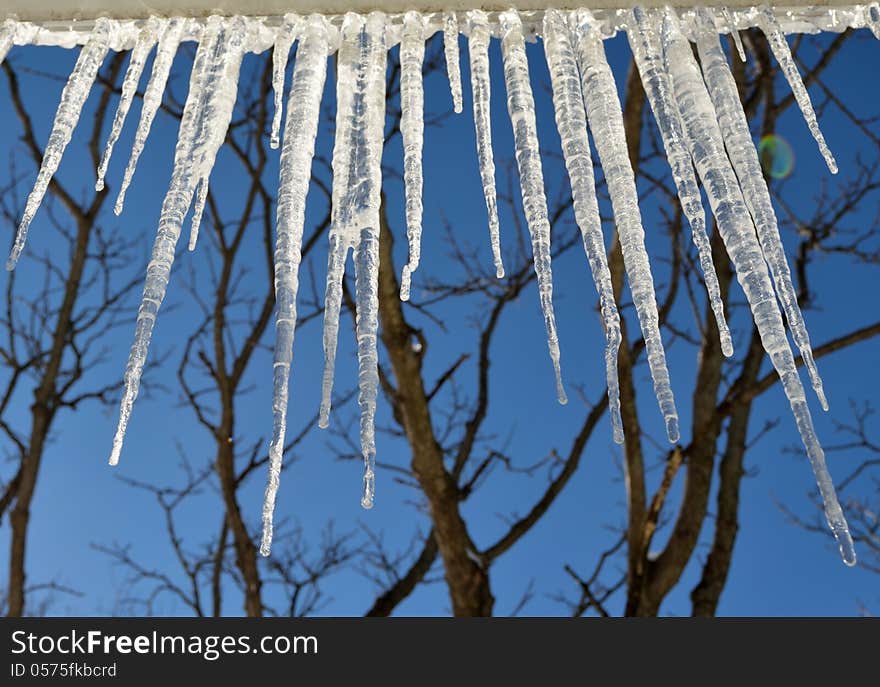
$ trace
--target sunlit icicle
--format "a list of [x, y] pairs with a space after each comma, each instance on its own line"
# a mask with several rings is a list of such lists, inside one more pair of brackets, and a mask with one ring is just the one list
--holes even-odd
[[[867, 26], [872, 32], [875, 37], [880, 41], [880, 4], [874, 2], [865, 7], [864, 11], [865, 21]], [[2, 53], [0, 53], [0, 63], [2, 63]]]
[[558, 402], [568, 403], [561, 375], [560, 354], [552, 296], [553, 289], [551, 259], [551, 229], [548, 216], [533, 97], [531, 87], [521, 19], [514, 9], [502, 13], [499, 18], [502, 32], [502, 51], [509, 117], [513, 128], [515, 152], [519, 174], [524, 213], [531, 237], [534, 264], [541, 306], [547, 332], [547, 341], [556, 381]]
[[122, 85], [120, 98], [101, 160], [98, 167], [95, 188], [99, 192], [103, 190], [105, 177], [111, 158], [114, 146], [120, 135], [139, 83], [148, 55], [156, 44], [158, 35], [164, 21], [151, 16], [140, 31], [130, 55], [130, 59]]
[[782, 318], [764, 257], [738, 181], [726, 152], [717, 116], [689, 41], [681, 34], [675, 14], [669, 10], [663, 17], [661, 38], [666, 66], [670, 74], [676, 99], [690, 150], [717, 221], [720, 233], [736, 272], [737, 279], [745, 292], [762, 344], [779, 376], [815, 475], [824, 502], [826, 518], [839, 546], [844, 563], [855, 565], [856, 557], [852, 539], [825, 463], [824, 453], [816, 436], [804, 391], [786, 335]]
[[410, 298], [411, 276], [420, 263], [423, 206], [422, 201], [423, 178], [422, 169], [422, 157], [424, 125], [423, 62], [425, 47], [425, 20], [419, 12], [411, 11], [405, 14], [400, 48], [400, 91], [401, 113], [400, 128], [403, 140], [406, 223], [409, 251], [408, 263], [403, 267], [401, 278], [400, 299], [406, 301]]
[[283, 95], [286, 69], [292, 45], [296, 38], [302, 24], [302, 19], [297, 14], [286, 14], [277, 31], [273, 49], [273, 72], [272, 79], [274, 110], [271, 128], [270, 143], [270, 148], [277, 149], [280, 143], [279, 135], [283, 111]]
[[139, 122], [133, 145], [114, 208], [114, 213], [119, 216], [123, 210], [125, 194], [131, 182], [141, 153], [148, 137], [155, 116], [160, 106], [173, 61], [178, 49], [186, 21], [176, 16], [167, 22], [160, 38], [149, 81], [144, 94]]
[[728, 27], [739, 57], [742, 63], [747, 63], [747, 55], [742, 40], [731, 13], [728, 7], [722, 6], [719, 11], [724, 22]]
[[326, 20], [321, 15], [312, 15], [307, 21], [298, 49], [288, 101], [287, 116], [280, 162], [275, 257], [275, 289], [277, 310], [273, 381], [273, 431], [269, 451], [269, 472], [262, 513], [262, 528], [261, 555], [269, 556], [272, 541], [274, 508], [281, 475], [285, 438], [289, 380], [297, 318], [298, 271], [300, 267], [306, 196], [308, 191], [320, 112], [320, 104], [326, 78], [328, 47], [328, 28]]
[[829, 170], [835, 175], [838, 171], [837, 163], [827, 144], [819, 126], [818, 120], [805, 85], [792, 55], [784, 33], [774, 13], [770, 8], [762, 6], [759, 13], [759, 24], [767, 38], [772, 51], [789, 84], [795, 99], [802, 113], [809, 130], [816, 142]]
[[704, 79], [715, 110], [728, 154], [740, 183], [744, 198], [753, 218], [760, 243], [795, 343], [800, 350], [813, 387], [824, 410], [828, 408], [821, 380], [815, 363], [805, 322], [800, 309], [767, 184], [763, 175], [760, 160], [752, 139], [748, 121], [740, 101], [737, 86], [719, 42], [712, 16], [705, 11], [697, 9], [696, 37]]
[[587, 126], [579, 73], [568, 24], [564, 15], [557, 10], [547, 9], [543, 21], [544, 50], [550, 73], [557, 127], [561, 138], [563, 154], [570, 179], [575, 218], [581, 232], [584, 246], [600, 301], [600, 308], [606, 339], [605, 357], [607, 389], [614, 440], [618, 443], [624, 442], [623, 426], [620, 412], [620, 398], [617, 361], [621, 338], [619, 315], [615, 301], [596, 195], [594, 173], [587, 134]]
[[[181, 120], [171, 180], [161, 209], [157, 233], [147, 271], [142, 299], [137, 317], [135, 334], [125, 372], [119, 419], [109, 461], [112, 466], [118, 463], [133, 404], [136, 398], [157, 314], [165, 295], [182, 225], [198, 181], [196, 161], [200, 159], [203, 151], [196, 145], [198, 136], [204, 127], [209, 126], [215, 131], [212, 140], [223, 140], [228, 124], [236, 94], [237, 66], [240, 62], [246, 33], [247, 22], [241, 16], [226, 20], [213, 16], [208, 18], [196, 55], [190, 79], [190, 87]], [[212, 87], [216, 98], [203, 107], [199, 104], [211, 79], [218, 80]]]
[[0, 27], [0, 64], [1, 66], [13, 45], [17, 26], [17, 22], [11, 19], [6, 19]]
[[238, 35], [247, 31], [247, 21], [239, 17], [226, 21], [224, 33], [228, 42], [218, 45], [222, 58], [213, 62], [206, 75], [202, 105], [204, 112], [196, 113], [201, 125], [195, 137], [192, 157], [198, 181], [193, 211], [188, 249], [192, 252], [196, 246], [202, 217], [206, 203], [209, 186], [209, 180], [218, 152], [224, 141], [236, 100], [240, 68], [245, 49], [244, 38]]
[[580, 10], [574, 17], [578, 56], [588, 121], [604, 172], [611, 200], [625, 267], [633, 300], [643, 335], [656, 398], [664, 418], [667, 436], [671, 443], [679, 440], [678, 416], [671, 387], [661, 335], [655, 292], [648, 255], [646, 250], [634, 174], [629, 158], [621, 107], [614, 78], [606, 59], [602, 38], [592, 14], [586, 10]]
[[462, 86], [460, 68], [460, 57], [458, 41], [459, 31], [457, 16], [455, 12], [444, 12], [443, 17], [443, 27], [444, 49], [447, 72], [455, 113], [461, 113], [463, 109]]
[[341, 46], [338, 55], [336, 136], [333, 155], [333, 182], [330, 239], [324, 325], [325, 364], [319, 425], [326, 426], [329, 420], [345, 258], [350, 247], [354, 249], [356, 300], [356, 334], [358, 353], [358, 402], [361, 410], [360, 427], [361, 450], [365, 461], [364, 488], [361, 504], [364, 508], [372, 508], [375, 488], [375, 414], [378, 389], [378, 276], [381, 182], [381, 159], [384, 141], [386, 52], [385, 33], [386, 16], [380, 12], [372, 12], [366, 18], [349, 12], [343, 21]]
[[44, 151], [42, 162], [34, 186], [27, 199], [23, 215], [16, 234], [15, 241], [6, 265], [7, 270], [13, 270], [26, 243], [29, 226], [41, 204], [50, 182], [58, 168], [66, 147], [71, 138], [100, 67], [109, 49], [109, 43], [115, 23], [105, 18], [98, 18], [87, 42], [82, 48], [75, 65], [63, 90], [50, 135]]
[[637, 6], [632, 12], [632, 21], [627, 33], [644, 88], [660, 132], [682, 209], [691, 227], [693, 241], [696, 246], [710, 304], [717, 325], [722, 353], [728, 357], [733, 355], [732, 337], [725, 318], [724, 307], [718, 279], [713, 261], [711, 244], [707, 231], [705, 214], [700, 191], [683, 134], [677, 108], [673, 99], [668, 75], [663, 65], [658, 38], [647, 21], [645, 10]]
[[488, 50], [490, 38], [490, 29], [487, 14], [480, 10], [471, 10], [467, 15], [469, 26], [468, 43], [476, 143], [481, 180], [487, 208], [490, 240], [497, 279], [504, 278], [504, 271], [500, 241], [500, 232], [495, 181], [495, 166], [492, 146], [490, 100], [490, 79]]

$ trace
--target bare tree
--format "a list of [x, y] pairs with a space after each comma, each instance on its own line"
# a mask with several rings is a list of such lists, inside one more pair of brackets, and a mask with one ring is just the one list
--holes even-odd
[[[64, 592], [65, 587], [51, 581], [26, 584], [26, 554], [30, 516], [41, 468], [60, 414], [75, 411], [86, 402], [113, 403], [120, 383], [102, 381], [92, 373], [102, 365], [108, 352], [104, 338], [113, 328], [133, 322], [131, 295], [139, 285], [138, 273], [130, 268], [138, 241], [138, 234], [124, 235], [107, 228], [102, 212], [108, 193], [71, 187], [54, 178], [50, 184], [43, 230], [53, 232], [53, 247], [38, 254], [33, 249], [27, 253], [21, 270], [42, 270], [38, 289], [21, 287], [17, 271], [8, 275], [2, 317], [2, 390], [0, 394], [0, 429], [6, 437], [12, 472], [4, 477], [0, 505], [0, 518], [8, 511], [11, 528], [8, 584], [4, 606], [9, 616], [46, 612], [45, 604], [27, 603], [28, 594]], [[14, 231], [23, 210], [17, 198], [21, 185], [32, 180], [42, 160], [42, 151], [20, 83], [18, 70], [8, 60], [3, 64], [14, 109], [20, 124], [22, 158], [32, 163], [22, 175], [14, 164], [1, 202], [5, 225]], [[113, 90], [124, 56], [117, 53], [104, 68], [94, 117], [88, 123], [88, 153], [94, 165], [98, 164], [99, 144]], [[30, 394], [30, 416], [27, 423], [10, 419], [13, 404], [26, 402]]]
[[[326, 599], [325, 580], [345, 567], [356, 568], [376, 585], [376, 596], [363, 602], [367, 615], [390, 615], [422, 585], [444, 581], [453, 613], [468, 617], [522, 611], [541, 588], [541, 580], [531, 581], [518, 599], [496, 600], [492, 568], [542, 522], [591, 453], [614, 461], [598, 444], [596, 428], [606, 421], [607, 397], [603, 389], [579, 390], [584, 410], [570, 433], [554, 432], [542, 451], [530, 456], [496, 429], [505, 423], [505, 404], [492, 391], [499, 372], [493, 361], [505, 321], [521, 300], [530, 298], [535, 276], [512, 165], [499, 177], [508, 184], [499, 197], [512, 211], [513, 224], [507, 231], [506, 276], [499, 280], [459, 231], [445, 226], [452, 268], [435, 275], [424, 265], [410, 302], [400, 301], [394, 241], [405, 234], [383, 200], [380, 248], [379, 309], [381, 328], [380, 383], [392, 420], [377, 429], [406, 454], [406, 462], [383, 461], [378, 467], [409, 489], [412, 518], [404, 551], [388, 546], [381, 530], [338, 534], [327, 528], [316, 545], [298, 528], [283, 528], [271, 559], [257, 557], [257, 523], [241, 500], [241, 488], [266, 466], [265, 443], [258, 430], [242, 426], [241, 409], [251, 388], [246, 376], [265, 347], [273, 312], [273, 192], [265, 179], [270, 60], [255, 60], [226, 141], [244, 181], [241, 197], [227, 200], [210, 195], [206, 219], [210, 269], [189, 279], [189, 292], [203, 314], [186, 339], [177, 370], [184, 404], [212, 439], [213, 455], [202, 464], [181, 455], [181, 479], [171, 486], [129, 482], [155, 497], [176, 562], [174, 571], [145, 564], [129, 544], [99, 548], [129, 572], [130, 590], [120, 608], [159, 613], [158, 598], [170, 598], [196, 615], [221, 615], [230, 589], [238, 590], [245, 614], [299, 615], [316, 612]], [[722, 356], [712, 311], [703, 294], [700, 271], [636, 70], [631, 65], [625, 89], [624, 118], [630, 156], [643, 193], [656, 207], [656, 228], [664, 246], [654, 261], [664, 263], [659, 308], [665, 339], [689, 351], [697, 370], [690, 400], [691, 424], [679, 445], [668, 447], [651, 436], [651, 422], [640, 416], [637, 400], [644, 374], [644, 342], [634, 332], [626, 297], [622, 253], [611, 216], [603, 218], [610, 241], [609, 264], [624, 334], [619, 356], [622, 415], [627, 438], [619, 456], [625, 506], [608, 525], [615, 530], [611, 544], [588, 566], [565, 565], [572, 587], [553, 597], [572, 615], [656, 615], [689, 566], [701, 572], [690, 598], [694, 615], [714, 615], [727, 582], [739, 527], [741, 486], [747, 452], [773, 425], [755, 426], [753, 403], [778, 380], [763, 369], [764, 353], [757, 333], [737, 298], [731, 264], [716, 231], [711, 242], [724, 301], [743, 346], [733, 360]], [[781, 183], [769, 179], [785, 228], [799, 232], [795, 268], [802, 308], [811, 306], [813, 259], [818, 253], [871, 266], [876, 262], [876, 226], [849, 232], [847, 220], [858, 205], [876, 200], [880, 182], [880, 154], [875, 121], [846, 109], [823, 84], [823, 74], [850, 37], [848, 32], [830, 39], [796, 39], [796, 56], [808, 42], [821, 56], [801, 65], [807, 83], [826, 95], [822, 107], [838, 108], [865, 140], [864, 163], [816, 202], [816, 216], [798, 219]], [[732, 63], [747, 114], [761, 136], [775, 133], [780, 115], [793, 107], [762, 33], [746, 32], [750, 64]], [[549, 208], [555, 259], [579, 247], [566, 181], [548, 176], [548, 188], [564, 187]], [[180, 504], [203, 495], [214, 498], [216, 521], [196, 545], [182, 534], [178, 519]], [[532, 499], [511, 501], [499, 526], [483, 527], [490, 518], [486, 485], [529, 479]], [[340, 459], [361, 459], [357, 438], [341, 417], [351, 410], [349, 393], [334, 404], [333, 448]], [[828, 355], [878, 335], [880, 322], [862, 322], [815, 347], [816, 358]], [[399, 135], [398, 66], [391, 60], [386, 142]], [[329, 201], [329, 162], [318, 155], [313, 168], [312, 194]], [[322, 311], [315, 289], [304, 291], [299, 324], [303, 326]], [[287, 449], [287, 467], [315, 420], [290, 418], [297, 429]], [[306, 228], [305, 256], [325, 233], [330, 218], [323, 215]], [[260, 245], [265, 261], [248, 265], [243, 247], [250, 241]], [[436, 40], [429, 49], [426, 75], [443, 63]], [[470, 328], [450, 323], [450, 313], [471, 313]], [[706, 557], [696, 555], [706, 525], [712, 525]], [[344, 304], [354, 323], [351, 283], [344, 283]], [[269, 585], [284, 590], [281, 603], [267, 601]], [[860, 522], [857, 534], [876, 538], [876, 530]], [[180, 103], [170, 99], [165, 110], [179, 115]], [[386, 167], [385, 178], [392, 181], [400, 173]], [[443, 112], [428, 121], [443, 122]]]

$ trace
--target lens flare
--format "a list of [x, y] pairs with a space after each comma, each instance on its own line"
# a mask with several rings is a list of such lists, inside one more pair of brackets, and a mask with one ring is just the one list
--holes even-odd
[[758, 151], [764, 172], [772, 178], [781, 179], [788, 177], [792, 172], [794, 165], [794, 151], [788, 142], [780, 136], [771, 134], [763, 137], [759, 142]]

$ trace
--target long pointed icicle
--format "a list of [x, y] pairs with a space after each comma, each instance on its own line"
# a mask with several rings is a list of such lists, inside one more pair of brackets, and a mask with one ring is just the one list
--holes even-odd
[[551, 229], [548, 217], [533, 98], [530, 82], [522, 25], [519, 15], [514, 9], [502, 13], [499, 18], [502, 31], [502, 50], [509, 117], [513, 127], [515, 151], [519, 173], [524, 212], [531, 237], [534, 266], [537, 278], [539, 295], [546, 329], [548, 346], [556, 380], [558, 402], [562, 404], [568, 403], [562, 380], [559, 345], [552, 299]]
[[[165, 295], [184, 218], [189, 208], [198, 179], [195, 163], [202, 158], [203, 151], [196, 145], [200, 132], [207, 127], [215, 133], [209, 140], [223, 142], [236, 96], [235, 84], [242, 55], [246, 21], [239, 17], [226, 20], [213, 16], [208, 18], [197, 52], [190, 80], [190, 87], [180, 125], [171, 180], [161, 210], [157, 234], [147, 271], [143, 295], [137, 318], [135, 334], [126, 368], [119, 420], [109, 462], [112, 466], [118, 463], [133, 404], [136, 398], [157, 314]], [[214, 99], [200, 107], [204, 91], [212, 80], [218, 81], [213, 85]]]
[[759, 9], [759, 24], [767, 39], [773, 53], [788, 82], [797, 103], [802, 113], [809, 130], [816, 142], [829, 170], [835, 175], [838, 171], [838, 167], [833, 155], [827, 144], [819, 126], [818, 120], [805, 85], [792, 55], [784, 33], [773, 11], [765, 6]]
[[100, 67], [108, 51], [113, 25], [111, 20], [101, 17], [97, 21], [88, 41], [83, 47], [68, 80], [63, 90], [50, 135], [44, 151], [42, 162], [33, 188], [28, 197], [12, 250], [6, 264], [7, 271], [14, 269], [26, 242], [29, 226], [42, 202], [51, 180], [57, 170], [66, 147], [71, 138]]
[[105, 176], [108, 168], [114, 147], [120, 135], [139, 83], [148, 55], [156, 44], [161, 24], [159, 19], [151, 16], [139, 33], [134, 47], [131, 52], [130, 59], [122, 85], [120, 98], [101, 160], [98, 168], [95, 189], [100, 192], [104, 187]]
[[681, 34], [676, 16], [670, 11], [665, 13], [662, 25], [661, 44], [664, 50], [664, 60], [672, 80], [675, 96], [693, 158], [706, 190], [723, 240], [735, 269], [737, 278], [747, 297], [763, 346], [780, 378], [817, 481], [824, 503], [827, 521], [838, 543], [843, 560], [848, 565], [855, 565], [856, 557], [852, 539], [825, 463], [824, 453], [816, 436], [804, 391], [787, 338], [767, 266], [734, 171], [726, 153], [716, 114], [688, 40]]
[[280, 144], [279, 136], [283, 111], [283, 94], [286, 69], [292, 45], [296, 38], [302, 21], [298, 14], [286, 14], [277, 32], [273, 50], [273, 72], [272, 79], [274, 110], [271, 128], [270, 143], [270, 148], [277, 149]]
[[425, 48], [425, 24], [423, 16], [419, 12], [411, 11], [404, 16], [403, 31], [400, 46], [400, 86], [401, 118], [400, 127], [403, 141], [406, 223], [409, 246], [409, 258], [401, 273], [400, 299], [406, 301], [410, 298], [411, 276], [420, 263], [423, 206], [422, 201], [423, 178], [422, 169], [422, 157], [424, 126], [423, 63]]
[[500, 241], [500, 228], [497, 205], [497, 196], [495, 182], [495, 168], [492, 145], [490, 101], [490, 79], [488, 50], [490, 37], [490, 29], [487, 14], [480, 10], [472, 10], [467, 14], [470, 30], [468, 40], [475, 133], [481, 180], [488, 213], [489, 232], [494, 264], [497, 278], [504, 278], [504, 271]]
[[326, 77], [328, 48], [328, 30], [326, 20], [319, 14], [309, 18], [297, 53], [288, 103], [283, 145], [281, 155], [277, 215], [277, 232], [275, 254], [275, 287], [277, 310], [273, 381], [273, 431], [269, 451], [269, 475], [263, 504], [261, 554], [267, 557], [270, 553], [273, 533], [273, 514], [282, 466], [285, 438], [289, 379], [297, 317], [298, 272], [300, 267], [306, 196], [308, 191], [320, 112], [320, 103]]
[[697, 9], [697, 42], [704, 79], [714, 107], [728, 154], [738, 178], [746, 202], [756, 226], [757, 234], [795, 343], [801, 352], [812, 386], [824, 410], [828, 409], [821, 379], [815, 363], [805, 322], [798, 303], [770, 195], [750, 132], [748, 121], [741, 105], [736, 84], [720, 45], [714, 26], [714, 18], [705, 10]]
[[132, 148], [114, 208], [114, 213], [119, 216], [123, 209], [125, 194], [131, 182], [141, 153], [148, 137], [155, 116], [160, 106], [173, 61], [180, 43], [186, 20], [179, 18], [172, 18], [167, 22], [160, 38], [153, 64], [150, 79], [144, 94], [139, 122]]
[[192, 252], [196, 247], [200, 225], [207, 198], [210, 174], [214, 166], [217, 154], [224, 141], [235, 103], [240, 67], [244, 52], [240, 34], [246, 30], [247, 25], [245, 19], [235, 18], [227, 22], [226, 29], [231, 36], [229, 45], [218, 45], [224, 58], [216, 60], [206, 77], [202, 102], [205, 112], [196, 114], [202, 124], [195, 138], [192, 158], [194, 162], [197, 184], [188, 249]]
[[385, 37], [385, 14], [373, 11], [366, 18], [350, 13], [344, 18], [341, 45], [338, 58], [336, 139], [333, 156], [333, 197], [324, 327], [325, 365], [320, 424], [326, 426], [329, 419], [344, 264], [349, 247], [354, 248], [356, 295], [356, 334], [358, 353], [358, 402], [361, 410], [360, 427], [361, 450], [365, 461], [364, 488], [361, 504], [364, 508], [372, 508], [375, 488], [375, 414], [378, 391], [378, 272], [381, 188], [381, 159], [384, 141], [386, 48]]
[[463, 107], [462, 86], [460, 68], [460, 57], [458, 41], [459, 31], [457, 16], [455, 12], [444, 12], [443, 17], [443, 23], [444, 49], [447, 72], [455, 113], [462, 113]]
[[623, 444], [624, 436], [620, 408], [620, 398], [617, 361], [621, 338], [620, 325], [607, 258], [595, 188], [594, 172], [590, 153], [584, 104], [578, 68], [568, 24], [563, 14], [557, 10], [547, 9], [544, 16], [544, 49], [550, 73], [556, 119], [566, 165], [570, 179], [575, 217], [581, 232], [584, 246], [598, 294], [606, 340], [605, 356], [607, 389], [614, 441]]
[[622, 112], [613, 75], [607, 62], [601, 37], [594, 19], [587, 10], [576, 12], [575, 23], [579, 63], [588, 121], [604, 172], [611, 199], [625, 266], [634, 303], [644, 338], [654, 389], [664, 419], [668, 440], [673, 443], [679, 440], [678, 416], [671, 387], [659, 325], [659, 317], [650, 265], [644, 241], [644, 235], [634, 175], [628, 154]]
[[682, 209], [691, 227], [693, 242], [697, 249], [711, 308], [717, 325], [722, 353], [728, 357], [733, 355], [732, 337], [724, 315], [724, 307], [718, 279], [713, 261], [711, 243], [707, 233], [705, 212], [689, 152], [684, 141], [679, 115], [673, 99], [668, 75], [663, 66], [659, 46], [651, 44], [645, 28], [645, 11], [637, 7], [632, 11], [633, 25], [628, 31], [629, 42], [656, 122], [660, 132]]

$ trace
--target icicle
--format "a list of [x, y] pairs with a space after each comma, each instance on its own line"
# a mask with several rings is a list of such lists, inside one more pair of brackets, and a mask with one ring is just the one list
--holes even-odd
[[[873, 2], [864, 9], [864, 15], [866, 24], [876, 38], [880, 41], [880, 4]], [[2, 63], [2, 52], [0, 52], [0, 63]]]
[[[230, 120], [235, 99], [238, 68], [242, 57], [247, 25], [241, 16], [226, 20], [213, 16], [208, 18], [196, 55], [190, 81], [190, 87], [181, 120], [171, 181], [162, 206], [156, 238], [147, 271], [143, 295], [137, 318], [135, 335], [126, 368], [119, 420], [109, 462], [112, 466], [118, 462], [133, 404], [136, 398], [157, 313], [164, 298], [182, 225], [199, 178], [196, 164], [210, 154], [210, 146], [222, 144]], [[213, 96], [201, 107], [201, 102], [208, 92]], [[212, 133], [207, 137], [201, 135], [206, 128]]]
[[152, 17], [147, 20], [144, 27], [139, 33], [134, 47], [131, 52], [129, 64], [122, 85], [120, 98], [105, 148], [98, 168], [95, 189], [99, 192], [103, 190], [105, 177], [109, 164], [114, 146], [121, 132], [130, 107], [134, 98], [148, 55], [156, 43], [159, 30], [161, 25], [159, 19]]
[[308, 191], [326, 73], [328, 49], [327, 21], [321, 15], [312, 15], [308, 20], [297, 54], [288, 103], [283, 146], [281, 154], [277, 215], [277, 233], [275, 253], [275, 288], [277, 308], [273, 390], [273, 432], [269, 452], [269, 473], [263, 506], [261, 554], [268, 557], [271, 548], [274, 506], [279, 485], [284, 451], [289, 379], [297, 317], [298, 270], [300, 266], [306, 195]]
[[548, 347], [555, 374], [558, 400], [561, 404], [568, 403], [561, 376], [560, 355], [552, 298], [551, 239], [551, 229], [548, 217], [535, 114], [534, 102], [531, 88], [521, 20], [516, 10], [502, 12], [499, 18], [502, 31], [502, 50], [509, 117], [513, 127], [515, 151], [519, 173], [524, 212], [531, 237], [534, 265], [537, 278], [539, 295], [547, 333]]
[[352, 13], [345, 15], [342, 30], [342, 42], [338, 56], [336, 139], [334, 143], [332, 209], [324, 324], [325, 365], [319, 425], [326, 428], [329, 420], [344, 266], [349, 248], [354, 248], [356, 295], [356, 333], [358, 352], [359, 405], [361, 409], [360, 438], [365, 463], [364, 490], [361, 504], [365, 509], [373, 506], [375, 446], [374, 424], [378, 384], [378, 274], [381, 184], [381, 159], [384, 140], [386, 49], [384, 32], [386, 20], [382, 12], [372, 12], [366, 17]]
[[463, 109], [462, 88], [460, 68], [460, 56], [458, 42], [459, 29], [457, 17], [455, 12], [444, 12], [443, 21], [444, 48], [447, 71], [453, 103], [455, 113], [461, 113]]
[[670, 74], [678, 107], [691, 152], [718, 223], [718, 227], [750, 306], [762, 343], [778, 373], [792, 410], [824, 501], [827, 520], [838, 542], [844, 562], [854, 566], [856, 559], [852, 539], [824, 460], [824, 453], [815, 434], [803, 387], [799, 378], [766, 264], [736, 176], [727, 155], [715, 111], [689, 42], [680, 32], [675, 14], [668, 10], [664, 16], [661, 39], [666, 67]]
[[500, 242], [500, 233], [495, 182], [495, 167], [493, 155], [491, 132], [490, 89], [490, 81], [488, 49], [490, 37], [488, 18], [485, 12], [473, 9], [467, 16], [470, 30], [468, 39], [475, 132], [481, 179], [487, 207], [490, 239], [497, 279], [504, 278], [504, 270]]
[[606, 339], [605, 360], [609, 405], [614, 441], [623, 444], [624, 438], [620, 407], [617, 359], [621, 338], [619, 316], [614, 297], [595, 189], [594, 175], [587, 134], [587, 126], [578, 67], [571, 40], [570, 29], [563, 14], [557, 10], [547, 9], [543, 21], [544, 50], [550, 73], [556, 119], [566, 165], [570, 179], [575, 217], [581, 232], [584, 246], [598, 294]]
[[797, 301], [797, 296], [792, 280], [770, 195], [750, 132], [748, 121], [741, 105], [736, 84], [718, 40], [712, 15], [706, 10], [697, 9], [697, 42], [704, 79], [714, 107], [728, 154], [738, 178], [746, 203], [754, 221], [760, 243], [794, 340], [800, 350], [812, 384], [822, 407], [827, 410], [828, 406], [813, 355], [805, 322]]
[[731, 13], [728, 7], [722, 5], [719, 9], [722, 19], [728, 28], [738, 53], [739, 58], [743, 63], [747, 63], [747, 55], [738, 30], [736, 26]]
[[712, 250], [706, 226], [705, 214], [700, 193], [689, 152], [684, 141], [677, 109], [673, 100], [668, 76], [663, 67], [658, 45], [649, 34], [646, 24], [645, 11], [638, 7], [632, 11], [633, 25], [628, 31], [629, 42], [650, 104], [662, 138], [682, 209], [691, 227], [693, 241], [696, 246], [709, 300], [719, 333], [722, 353], [728, 357], [733, 355], [732, 339], [725, 317], [720, 288], [712, 257]]
[[44, 151], [42, 162], [33, 188], [28, 197], [22, 219], [17, 231], [14, 244], [6, 265], [7, 270], [14, 269], [26, 242], [29, 227], [43, 199], [49, 184], [59, 165], [65, 149], [71, 138], [100, 67], [108, 51], [114, 23], [105, 18], [99, 18], [88, 41], [82, 48], [72, 72], [63, 90], [50, 135]]
[[0, 64], [1, 66], [13, 45], [16, 31], [17, 22], [11, 19], [7, 19], [0, 27]]
[[787, 80], [808, 127], [817, 144], [829, 170], [835, 175], [838, 171], [837, 164], [832, 153], [827, 145], [819, 126], [816, 114], [814, 110], [808, 93], [792, 55], [784, 33], [775, 16], [774, 12], [764, 5], [760, 8], [759, 23], [767, 38], [772, 51]]
[[277, 149], [280, 143], [279, 135], [282, 115], [284, 83], [287, 64], [292, 45], [296, 39], [302, 20], [298, 15], [290, 13], [285, 16], [281, 25], [277, 31], [273, 51], [273, 70], [272, 83], [274, 99], [274, 111], [271, 129], [270, 148]]
[[643, 334], [656, 397], [664, 417], [667, 435], [671, 443], [679, 440], [678, 416], [671, 387], [659, 325], [659, 318], [649, 260], [645, 245], [634, 175], [628, 154], [621, 107], [618, 99], [615, 81], [606, 59], [602, 39], [592, 15], [586, 9], [575, 13], [578, 56], [588, 121], [604, 172], [611, 199], [625, 266], [634, 303]]
[[144, 94], [140, 118], [133, 145], [113, 212], [119, 216], [123, 209], [125, 194], [130, 184], [156, 114], [160, 106], [173, 61], [182, 37], [185, 21], [180, 18], [172, 18], [166, 24], [158, 45], [149, 82]]
[[422, 156], [424, 125], [424, 105], [422, 72], [425, 47], [425, 21], [420, 13], [412, 11], [405, 14], [400, 49], [400, 74], [401, 130], [404, 152], [404, 172], [407, 237], [409, 242], [409, 261], [402, 269], [400, 292], [400, 300], [407, 301], [410, 296], [411, 276], [419, 264], [422, 227], [422, 190], [423, 186], [422, 167]]
[[[231, 45], [227, 45], [220, 41], [216, 47], [218, 58], [212, 61], [210, 69], [206, 75], [201, 106], [205, 112], [198, 111], [196, 115], [201, 124], [195, 139], [192, 159], [194, 163], [197, 185], [188, 250], [193, 251], [196, 247], [200, 225], [208, 194], [210, 175], [220, 148], [223, 144], [236, 99], [239, 73], [244, 51], [240, 39]], [[225, 25], [226, 32], [237, 33], [244, 30], [244, 19], [236, 27], [231, 22]]]

